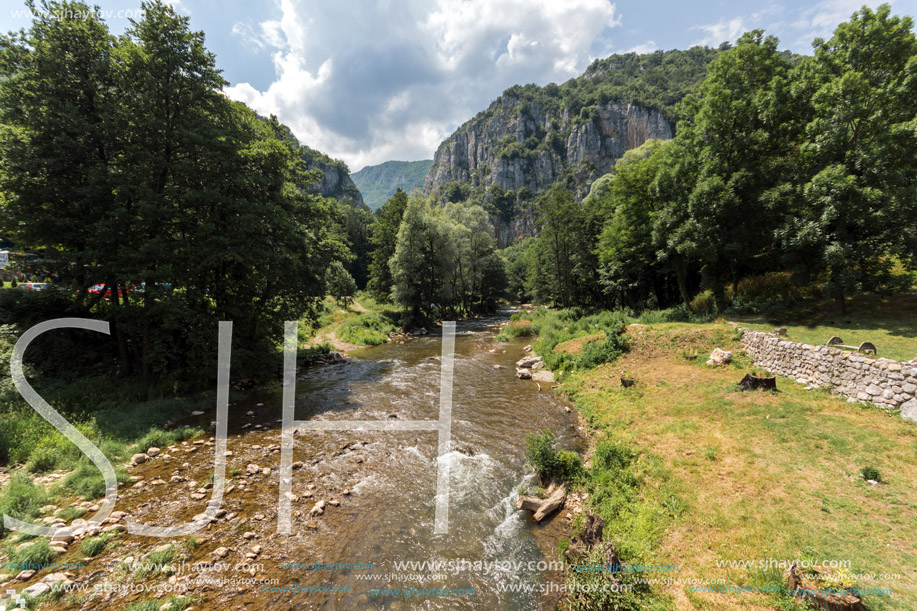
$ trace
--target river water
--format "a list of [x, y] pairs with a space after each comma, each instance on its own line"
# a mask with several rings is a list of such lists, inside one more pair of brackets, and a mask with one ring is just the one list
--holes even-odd
[[[224, 503], [232, 518], [212, 524], [200, 535], [202, 559], [217, 545], [230, 547], [241, 559], [249, 544], [261, 544], [259, 578], [270, 578], [291, 591], [272, 591], [259, 586], [204, 588], [203, 593], [213, 608], [296, 609], [485, 609], [529, 610], [553, 608], [553, 599], [537, 589], [551, 577], [538, 562], [555, 559], [554, 539], [563, 529], [561, 516], [550, 526], [535, 525], [529, 513], [515, 510], [514, 502], [520, 488], [537, 483], [524, 461], [524, 439], [529, 433], [550, 428], [564, 447], [577, 447], [576, 419], [548, 389], [515, 378], [514, 364], [523, 354], [524, 340], [496, 343], [493, 338], [502, 317], [457, 324], [455, 345], [451, 451], [444, 456], [451, 466], [449, 534], [433, 535], [437, 469], [437, 433], [432, 431], [309, 431], [296, 433], [293, 460], [304, 464], [294, 471], [292, 535], [277, 535], [280, 389], [264, 390], [230, 407], [229, 467], [238, 469]], [[436, 326], [430, 336], [353, 351], [344, 363], [307, 368], [299, 375], [296, 388], [296, 419], [393, 420], [437, 420], [439, 413], [441, 338]], [[183, 521], [202, 510], [203, 501], [190, 508], [185, 492], [142, 490], [130, 499], [128, 511], [147, 522]], [[182, 458], [148, 469], [146, 477], [168, 478], [188, 470], [204, 475], [213, 455], [204, 451], [188, 454], [196, 464], [175, 469]], [[244, 471], [250, 463], [273, 468], [272, 474], [247, 476]], [[333, 501], [320, 516], [309, 515], [316, 500]], [[396, 592], [409, 588], [453, 590], [445, 593]], [[396, 566], [413, 562], [445, 563], [438, 565]], [[253, 541], [240, 540], [244, 531], [255, 533]]]

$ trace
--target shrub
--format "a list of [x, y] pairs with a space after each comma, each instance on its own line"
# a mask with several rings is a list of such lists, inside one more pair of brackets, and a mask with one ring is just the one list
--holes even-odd
[[549, 430], [545, 429], [542, 433], [533, 433], [526, 437], [525, 441], [526, 449], [526, 457], [529, 463], [534, 467], [536, 472], [543, 478], [548, 477], [556, 468], [556, 455], [553, 448], [556, 438]]
[[881, 481], [881, 475], [878, 469], [871, 466], [867, 466], [862, 468], [860, 472], [862, 476], [865, 480]]
[[386, 316], [376, 312], [370, 312], [358, 316], [343, 323], [338, 331], [338, 335], [343, 341], [360, 345], [378, 345], [387, 341], [390, 334], [396, 331], [396, 328]]
[[576, 480], [582, 474], [582, 460], [578, 453], [571, 451], [557, 450], [553, 447], [557, 438], [549, 430], [545, 429], [540, 433], [532, 433], [525, 439], [526, 449], [526, 457], [543, 481], [552, 478], [564, 481]]

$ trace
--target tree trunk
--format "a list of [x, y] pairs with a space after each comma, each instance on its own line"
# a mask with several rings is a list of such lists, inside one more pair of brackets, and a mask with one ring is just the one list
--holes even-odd
[[675, 260], [675, 268], [679, 293], [688, 311], [693, 312], [691, 301], [687, 288], [686, 272], [684, 260], [679, 255]]
[[839, 313], [844, 314], [846, 313], [846, 309], [845, 296], [843, 291], [840, 291], [835, 297], [835, 303]]

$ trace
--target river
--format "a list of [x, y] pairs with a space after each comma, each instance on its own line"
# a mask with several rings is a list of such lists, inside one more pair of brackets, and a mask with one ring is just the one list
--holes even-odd
[[[277, 535], [280, 388], [259, 391], [230, 407], [229, 467], [237, 469], [223, 506], [231, 513], [202, 532], [194, 561], [203, 560], [217, 545], [229, 547], [237, 561], [252, 544], [261, 544], [257, 577], [276, 580], [272, 586], [197, 587], [190, 590], [207, 596], [206, 608], [301, 609], [483, 609], [532, 610], [553, 608], [553, 599], [537, 590], [551, 575], [538, 562], [555, 559], [556, 539], [564, 528], [563, 511], [549, 526], [537, 526], [528, 514], [513, 508], [520, 487], [537, 483], [524, 461], [525, 437], [532, 432], [550, 428], [564, 447], [577, 447], [576, 419], [548, 389], [514, 378], [514, 364], [523, 354], [524, 340], [498, 344], [493, 338], [502, 317], [458, 323], [455, 340], [451, 451], [444, 456], [451, 466], [449, 534], [433, 535], [437, 467], [437, 433], [430, 431], [341, 432], [313, 431], [296, 433], [293, 460], [303, 464], [293, 472], [294, 514], [291, 536]], [[305, 368], [296, 379], [296, 419], [395, 420], [434, 420], [438, 418], [441, 345], [438, 326], [432, 335], [353, 351], [344, 363]], [[129, 500], [129, 512], [146, 522], [185, 520], [202, 510], [203, 500], [192, 508], [174, 485], [168, 492], [144, 487]], [[190, 471], [203, 476], [212, 458], [212, 450], [196, 452], [188, 443], [169, 452], [179, 460], [191, 460], [179, 469], [174, 459], [146, 469], [144, 476], [165, 479]], [[272, 468], [271, 474], [245, 474], [247, 464]], [[311, 516], [309, 511], [319, 499], [329, 503], [321, 515]], [[409, 591], [410, 597], [387, 591], [413, 588], [427, 593]], [[430, 565], [396, 566], [409, 563], [444, 563], [437, 569]], [[213, 414], [204, 414], [197, 422], [208, 426]], [[245, 532], [255, 535], [250, 541], [240, 539]], [[239, 575], [210, 575], [230, 579]]]

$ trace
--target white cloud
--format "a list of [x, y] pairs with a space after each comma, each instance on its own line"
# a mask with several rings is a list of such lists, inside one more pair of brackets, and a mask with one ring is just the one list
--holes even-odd
[[263, 114], [276, 114], [304, 143], [346, 161], [354, 170], [389, 159], [414, 159], [430, 157], [441, 140], [511, 84], [561, 82], [580, 73], [593, 59], [589, 47], [605, 33], [621, 23], [614, 5], [605, 0], [399, 0], [312, 2], [305, 0], [280, 0], [281, 18], [251, 26], [240, 24], [232, 30], [254, 47], [271, 49], [276, 77], [264, 91], [242, 82], [226, 89], [228, 96], [244, 101]]
[[791, 26], [796, 30], [801, 31], [797, 39], [792, 42], [794, 46], [809, 49], [812, 41], [816, 38], [830, 38], [839, 24], [850, 19], [852, 15], [865, 5], [875, 9], [884, 2], [894, 5], [894, 0], [824, 0], [813, 7], [802, 12], [800, 16]]
[[717, 46], [723, 42], [735, 42], [740, 35], [751, 29], [745, 25], [745, 19], [738, 17], [727, 20], [723, 20], [714, 24], [699, 26], [692, 28], [706, 32], [706, 36], [693, 43], [696, 45]]
[[620, 53], [628, 53], [645, 54], [652, 53], [658, 49], [657, 45], [654, 40], [649, 40], [644, 43], [636, 45], [626, 50], [620, 51]]

